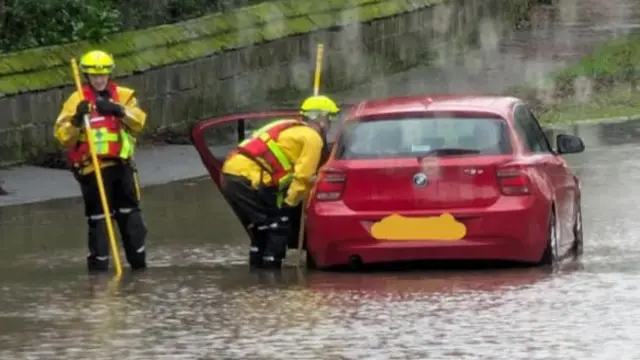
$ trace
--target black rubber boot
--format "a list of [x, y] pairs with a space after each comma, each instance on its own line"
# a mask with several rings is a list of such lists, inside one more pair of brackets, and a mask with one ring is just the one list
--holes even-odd
[[90, 255], [88, 256], [87, 257], [87, 264], [88, 272], [91, 273], [104, 273], [108, 271], [109, 265], [109, 261], [108, 257], [105, 259], [99, 259], [94, 256]]
[[286, 254], [288, 235], [287, 228], [272, 229], [268, 233], [264, 255], [262, 259], [263, 263], [262, 267], [266, 269], [280, 269]]
[[262, 254], [259, 250], [258, 248], [252, 247], [250, 248], [249, 259], [249, 264], [250, 268], [260, 268], [262, 265]]
[[264, 253], [264, 248], [256, 246], [255, 247], [253, 243], [250, 248], [249, 255], [249, 266], [252, 268], [258, 268], [262, 267], [262, 260]]
[[266, 242], [266, 234], [264, 230], [251, 230], [251, 239], [249, 257], [249, 266], [252, 268], [258, 268], [262, 267], [262, 259], [264, 255], [265, 248]]
[[99, 273], [108, 271], [109, 265], [109, 253], [108, 236], [106, 226], [106, 221], [103, 219], [90, 219], [88, 222], [88, 242], [89, 254], [87, 257], [87, 268], [90, 273]]
[[128, 213], [118, 213], [116, 219], [121, 235], [126, 258], [132, 270], [141, 270], [147, 268], [146, 259], [146, 255], [145, 242], [147, 233], [147, 229], [141, 214], [139, 210], [135, 210]]
[[262, 261], [262, 265], [261, 267], [262, 269], [271, 270], [280, 270], [282, 267], [282, 260], [271, 256], [264, 256]]

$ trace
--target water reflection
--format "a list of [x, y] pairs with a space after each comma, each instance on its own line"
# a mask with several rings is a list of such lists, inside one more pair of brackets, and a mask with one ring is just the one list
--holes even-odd
[[[229, 249], [245, 239], [241, 226], [221, 197], [217, 188], [208, 177], [164, 185], [148, 187], [142, 190], [142, 206], [149, 229], [148, 244], [150, 251], [150, 262], [156, 266], [165, 266], [169, 263], [186, 264], [228, 261], [230, 257]], [[0, 208], [0, 268], [10, 267], [55, 266], [78, 266], [78, 262], [84, 263], [86, 236], [86, 221], [83, 216], [81, 199], [63, 199], [37, 204], [4, 207]]]
[[[350, 348], [361, 356], [368, 350], [367, 343], [373, 341], [374, 348], [386, 355], [409, 354], [408, 349], [399, 349], [396, 336], [407, 336], [407, 328], [427, 326], [427, 318], [438, 323], [460, 311], [469, 314], [485, 312], [509, 305], [510, 299], [523, 293], [532, 293], [552, 282], [551, 271], [540, 269], [470, 273], [393, 273], [366, 275], [362, 274], [307, 273], [290, 268], [282, 272], [251, 272], [243, 267], [215, 268], [157, 268], [137, 276], [127, 277], [113, 285], [108, 277], [91, 277], [67, 274], [62, 281], [51, 282], [47, 279], [31, 282], [27, 290], [20, 281], [4, 284], [0, 305], [0, 349], [13, 349], [38, 357], [71, 356], [82, 351], [83, 357], [97, 358], [106, 352], [114, 356], [132, 358], [192, 358], [198, 354], [218, 354], [235, 358], [329, 358], [324, 356], [347, 354]], [[414, 343], [423, 352], [428, 348], [427, 344]], [[384, 350], [383, 342], [392, 343], [390, 350]], [[397, 334], [391, 337], [381, 336], [385, 332]], [[0, 351], [8, 359], [11, 352]]]

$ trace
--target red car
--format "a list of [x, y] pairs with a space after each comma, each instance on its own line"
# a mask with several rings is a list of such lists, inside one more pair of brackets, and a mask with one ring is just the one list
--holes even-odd
[[[366, 101], [350, 107], [333, 143], [330, 154], [321, 169], [307, 209], [306, 232], [307, 266], [322, 268], [336, 266], [424, 260], [502, 260], [541, 264], [552, 264], [571, 252], [580, 255], [582, 250], [581, 195], [579, 181], [560, 154], [583, 152], [584, 145], [580, 137], [559, 134], [556, 138], [557, 148], [553, 149], [528, 106], [517, 98], [486, 96], [433, 96], [401, 97]], [[219, 185], [220, 168], [224, 157], [247, 132], [246, 125], [257, 120], [268, 121], [278, 118], [295, 116], [295, 110], [266, 113], [231, 115], [199, 123], [192, 130], [192, 139], [213, 179]], [[207, 139], [207, 130], [214, 130], [218, 139]], [[293, 236], [289, 247], [296, 247], [297, 241]]]

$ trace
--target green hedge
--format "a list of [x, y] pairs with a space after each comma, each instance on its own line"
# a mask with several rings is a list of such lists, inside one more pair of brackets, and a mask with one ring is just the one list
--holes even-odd
[[116, 76], [124, 76], [173, 63], [184, 62], [223, 51], [268, 41], [287, 36], [306, 33], [316, 30], [337, 26], [343, 23], [342, 11], [350, 9], [357, 11], [358, 17], [343, 20], [348, 23], [368, 21], [410, 11], [418, 8], [440, 3], [444, 0], [329, 0], [319, 1], [284, 0], [275, 2], [268, 2], [235, 10], [230, 12], [212, 14], [193, 20], [136, 31], [113, 34], [99, 44], [92, 44], [86, 41], [57, 46], [32, 49], [0, 56], [0, 95], [7, 95], [67, 85], [72, 83], [69, 60], [96, 46], [111, 52], [117, 61]]
[[[164, 24], [168, 24], [191, 19], [211, 13], [227, 11], [268, 1], [275, 1], [273, 0], [115, 0], [117, 9], [120, 15], [121, 25], [123, 30], [136, 30]], [[56, 0], [59, 1], [69, 1], [67, 0]]]
[[14, 51], [48, 45], [66, 43], [87, 39], [93, 41], [102, 40], [107, 34], [116, 32], [121, 29], [120, 15], [111, 0], [2, 0], [0, 4], [0, 53]]
[[227, 11], [241, 7], [274, 0], [0, 0], [0, 53], [5, 53], [43, 46], [57, 45], [81, 40], [100, 41], [110, 34], [122, 31], [134, 30], [191, 19], [210, 13]]

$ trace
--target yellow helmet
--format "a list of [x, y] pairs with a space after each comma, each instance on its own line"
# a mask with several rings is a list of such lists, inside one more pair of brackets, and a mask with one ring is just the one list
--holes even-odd
[[79, 65], [82, 72], [86, 74], [97, 75], [107, 75], [112, 73], [115, 67], [114, 59], [107, 53], [103, 51], [98, 50], [94, 50], [86, 53], [82, 57]]
[[[304, 100], [302, 104], [300, 109], [300, 113], [305, 116], [311, 113], [317, 112], [321, 112], [333, 115], [337, 114], [340, 110], [337, 104], [332, 100], [328, 97], [323, 95], [316, 95], [308, 98]], [[334, 119], [334, 117], [330, 115], [329, 119]]]

